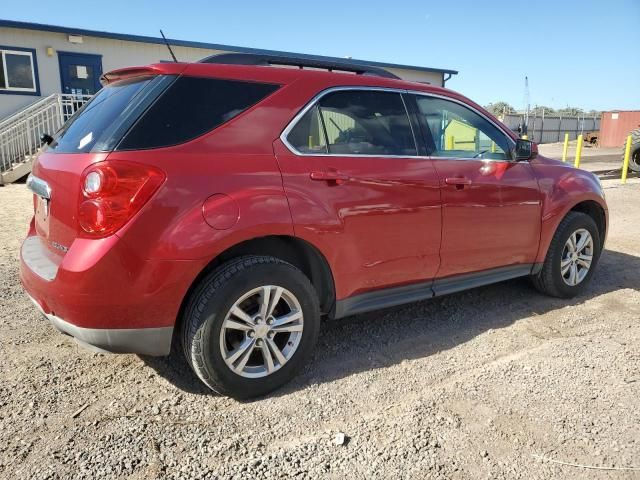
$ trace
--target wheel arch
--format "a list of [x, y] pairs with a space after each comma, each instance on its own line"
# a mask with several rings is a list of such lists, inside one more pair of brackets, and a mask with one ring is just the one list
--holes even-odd
[[587, 214], [593, 219], [597, 226], [600, 239], [600, 247], [603, 249], [607, 231], [607, 220], [604, 208], [597, 202], [593, 200], [585, 200], [574, 205], [567, 214], [572, 211]]
[[258, 237], [242, 241], [228, 248], [214, 257], [200, 272], [194, 279], [183, 298], [176, 321], [174, 331], [178, 331], [182, 321], [184, 309], [190, 297], [206, 275], [224, 263], [234, 258], [245, 255], [272, 256], [292, 264], [301, 270], [309, 279], [318, 294], [319, 303], [322, 314], [331, 314], [335, 306], [335, 285], [332, 272], [328, 262], [319, 250], [308, 242], [299, 238], [287, 235], [272, 235], [268, 236]]
[[543, 220], [540, 245], [533, 272], [534, 274], [541, 267], [546, 257], [553, 237], [563, 219], [571, 212], [580, 212], [588, 215], [595, 221], [600, 238], [600, 246], [603, 250], [608, 228], [608, 216], [607, 211], [601, 200], [594, 195], [591, 195], [574, 200], [570, 205], [565, 204], [563, 208], [558, 212], [543, 216]]

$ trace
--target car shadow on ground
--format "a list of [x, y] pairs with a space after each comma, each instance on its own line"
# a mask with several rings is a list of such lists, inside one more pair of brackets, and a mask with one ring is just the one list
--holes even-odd
[[[547, 297], [537, 292], [526, 278], [518, 279], [429, 300], [354, 316], [324, 323], [316, 350], [310, 362], [294, 380], [269, 396], [285, 395], [310, 385], [333, 381], [363, 371], [386, 367], [408, 360], [430, 356], [461, 344], [487, 331], [506, 327], [522, 319], [583, 303], [593, 298], [621, 289], [640, 289], [640, 257], [605, 249], [591, 283], [581, 295], [570, 300]], [[180, 390], [191, 393], [209, 395], [213, 393], [201, 384], [189, 368], [177, 346], [170, 357], [141, 357], [146, 364]]]

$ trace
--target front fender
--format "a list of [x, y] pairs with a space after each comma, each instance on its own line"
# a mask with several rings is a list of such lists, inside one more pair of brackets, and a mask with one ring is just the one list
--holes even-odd
[[567, 213], [583, 202], [594, 202], [600, 206], [604, 212], [605, 220], [608, 224], [608, 210], [602, 187], [597, 177], [592, 173], [574, 168], [560, 162], [544, 159], [540, 162], [531, 162], [537, 177], [541, 192], [542, 200], [541, 235], [540, 242], [536, 263], [543, 263], [552, 239], [560, 223]]

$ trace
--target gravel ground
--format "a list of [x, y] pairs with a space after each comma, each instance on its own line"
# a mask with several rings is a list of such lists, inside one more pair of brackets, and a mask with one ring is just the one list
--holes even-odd
[[[640, 464], [640, 209], [640, 181], [633, 179], [624, 187], [611, 179], [604, 182], [612, 215], [607, 247], [594, 280], [584, 295], [571, 301], [547, 298], [535, 292], [525, 280], [516, 280], [416, 304], [358, 316], [325, 324], [314, 359], [296, 380], [267, 398], [243, 403], [213, 395], [202, 389], [179, 359], [152, 359], [129, 355], [103, 355], [85, 351], [42, 319], [23, 293], [18, 282], [18, 251], [31, 211], [30, 195], [22, 184], [0, 189], [0, 478], [309, 478], [557, 478], [640, 479]], [[606, 468], [595, 469], [557, 464], [552, 461]], [[342, 444], [335, 444], [341, 432], [346, 436]]]
[[[623, 156], [623, 148], [609, 147], [594, 147], [587, 144], [583, 144], [580, 167], [593, 172], [597, 172], [601, 177], [608, 178], [620, 178]], [[538, 144], [540, 154], [550, 158], [562, 160], [563, 143]], [[566, 161], [572, 165], [574, 165], [577, 141], [573, 141], [569, 143]], [[629, 173], [629, 178], [638, 177], [637, 173]]]

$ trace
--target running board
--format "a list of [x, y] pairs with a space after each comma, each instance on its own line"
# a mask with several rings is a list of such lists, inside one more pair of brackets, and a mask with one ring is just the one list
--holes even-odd
[[337, 301], [333, 317], [337, 319], [356, 314], [428, 299], [490, 284], [530, 275], [535, 264], [521, 264], [455, 276], [403, 286], [389, 288], [368, 292]]
[[532, 273], [533, 264], [520, 264], [483, 271], [449, 277], [435, 280], [432, 286], [434, 292], [434, 296], [441, 296], [465, 290], [529, 275]]

